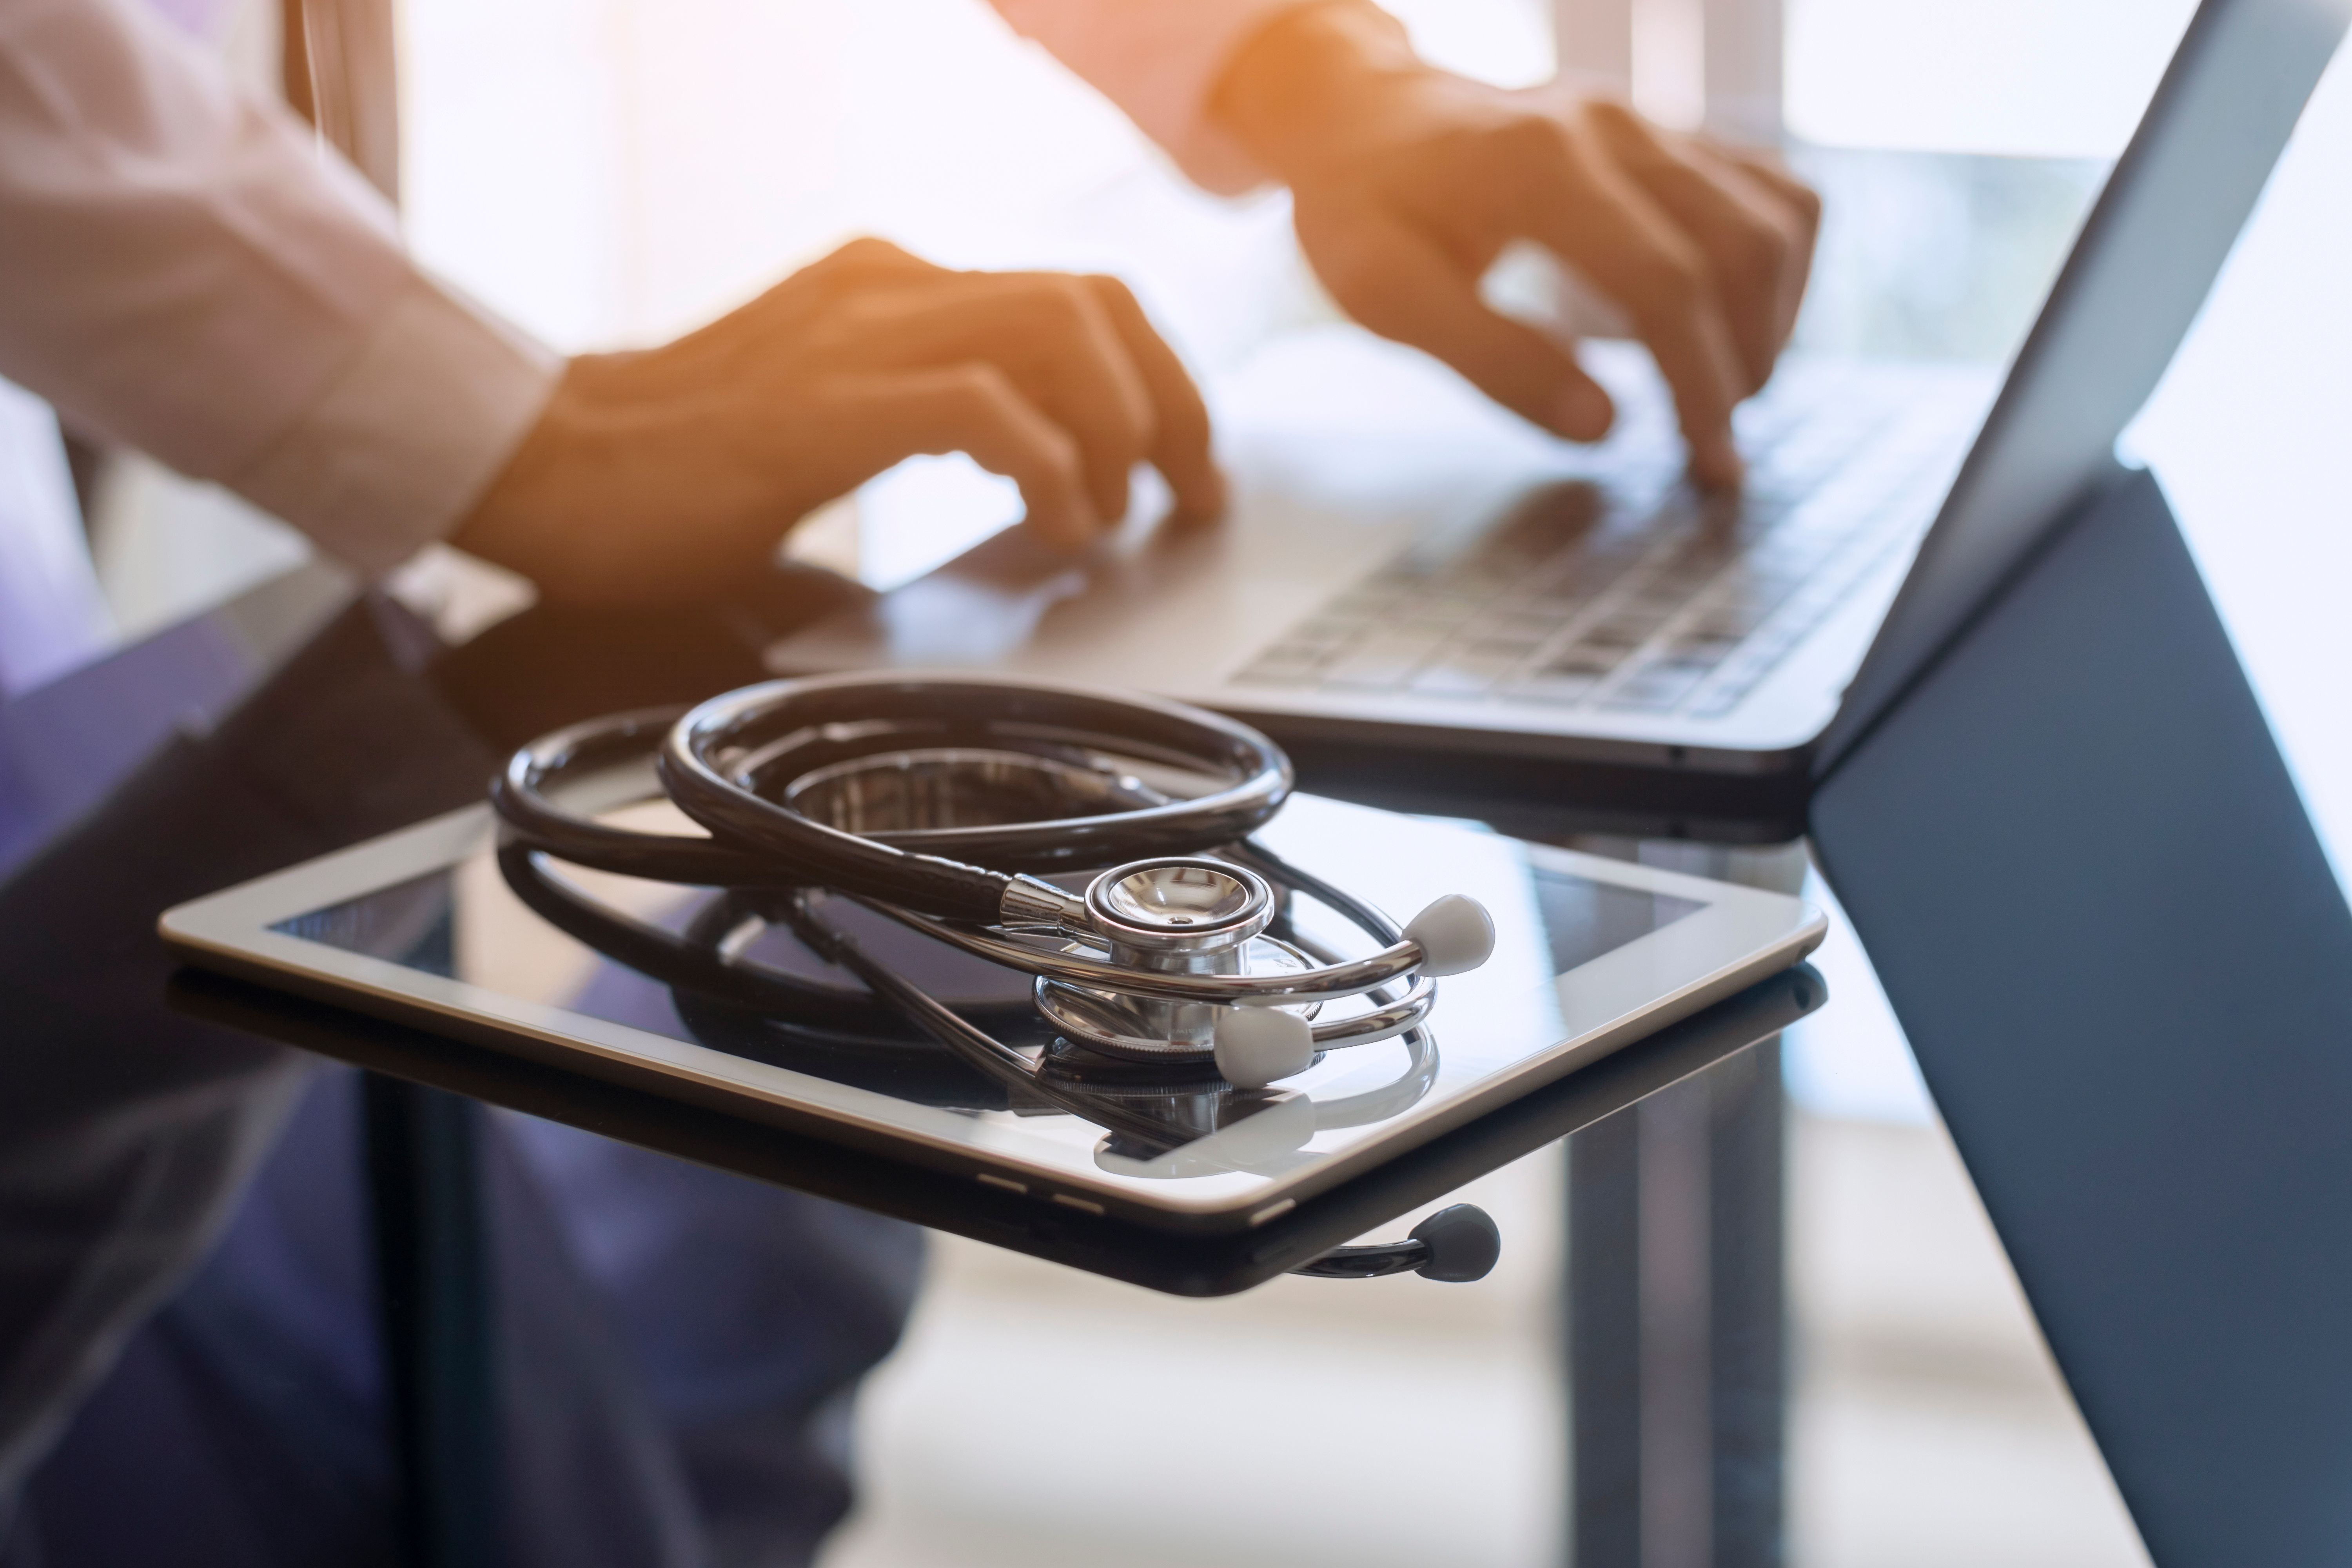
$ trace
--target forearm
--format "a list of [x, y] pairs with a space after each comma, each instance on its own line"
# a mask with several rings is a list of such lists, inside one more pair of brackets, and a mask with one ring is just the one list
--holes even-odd
[[372, 571], [389, 566], [451, 524], [491, 477], [537, 414], [559, 367], [553, 356], [434, 285], [404, 256], [389, 207], [355, 173], [314, 151], [311, 138], [280, 107], [241, 95], [212, 63], [131, 0], [15, 0], [0, 16], [0, 374], [45, 395], [79, 423], [195, 477], [218, 480], [313, 534], [329, 549]]

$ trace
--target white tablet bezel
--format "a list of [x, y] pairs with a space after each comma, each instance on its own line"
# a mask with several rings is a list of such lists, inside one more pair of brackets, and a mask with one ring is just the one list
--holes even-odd
[[496, 829], [488, 807], [466, 808], [171, 910], [158, 922], [165, 942], [186, 962], [574, 1070], [898, 1156], [1091, 1214], [1117, 1213], [1145, 1223], [1188, 1229], [1239, 1227], [1273, 1219], [1303, 1200], [1801, 961], [1826, 931], [1822, 916], [1790, 896], [1538, 845], [1523, 847], [1533, 865], [1566, 875], [1699, 903], [1704, 907], [1557, 976], [1553, 984], [1565, 1029], [1558, 1042], [1452, 1097], [1409, 1111], [1355, 1146], [1271, 1175], [1244, 1169], [1247, 1121], [1183, 1146], [1189, 1171], [1218, 1164], [1220, 1140], [1235, 1139], [1234, 1169], [1181, 1182], [1108, 1172], [1015, 1126], [891, 1097], [289, 935], [273, 926], [461, 862], [488, 844]]

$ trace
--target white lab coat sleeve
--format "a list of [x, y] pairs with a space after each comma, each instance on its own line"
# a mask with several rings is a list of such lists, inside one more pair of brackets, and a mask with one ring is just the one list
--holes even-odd
[[1168, 153], [1195, 183], [1223, 195], [1246, 190], [1267, 177], [1245, 151], [1206, 114], [1209, 99], [1238, 48], [1276, 16], [1309, 0], [991, 0], [1013, 29], [1036, 42], [1108, 97]]
[[562, 368], [557, 356], [424, 275], [404, 255], [388, 204], [281, 106], [239, 91], [214, 60], [134, 0], [8, 0], [0, 6], [0, 374], [49, 399], [70, 420], [197, 478], [216, 480], [308, 532], [330, 552], [372, 574], [393, 566], [459, 520], [537, 417]]

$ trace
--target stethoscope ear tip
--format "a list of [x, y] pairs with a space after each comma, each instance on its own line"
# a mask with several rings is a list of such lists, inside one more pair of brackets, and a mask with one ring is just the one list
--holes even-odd
[[1411, 1239], [1422, 1242], [1427, 1256], [1414, 1271], [1425, 1278], [1443, 1282], [1472, 1282], [1485, 1278], [1495, 1266], [1500, 1256], [1499, 1226], [1482, 1208], [1465, 1204], [1452, 1205], [1427, 1217], [1409, 1233]]
[[1238, 1089], [1259, 1089], [1305, 1070], [1313, 1061], [1316, 1047], [1310, 1023], [1300, 1015], [1277, 1006], [1244, 1006], [1221, 1009], [1213, 1025], [1213, 1057], [1220, 1075]]
[[1425, 954], [1419, 972], [1435, 978], [1461, 973], [1480, 967], [1492, 954], [1496, 942], [1495, 924], [1482, 904], [1462, 894], [1446, 894], [1431, 902], [1403, 928], [1403, 937], [1418, 944]]

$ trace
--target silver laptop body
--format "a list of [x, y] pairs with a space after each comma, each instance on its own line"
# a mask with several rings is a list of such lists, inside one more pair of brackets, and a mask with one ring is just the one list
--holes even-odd
[[918, 581], [773, 646], [768, 662], [781, 674], [849, 668], [971, 664], [1154, 691], [1244, 716], [1281, 739], [1779, 778], [1824, 763], [1874, 719], [2037, 542], [2115, 472], [2114, 442], [2150, 393], [2210, 288], [2344, 26], [2346, 0], [2206, 0], [2005, 379], [1962, 369], [1790, 359], [1737, 419], [1752, 476], [1738, 497], [1704, 497], [1685, 484], [1665, 394], [1637, 350], [1588, 344], [1588, 363], [1619, 398], [1620, 426], [1606, 443], [1581, 449], [1535, 433], [1419, 355], [1339, 329], [1277, 345], [1218, 392], [1225, 454], [1238, 500], [1217, 525], [1129, 533], [1075, 561], [1009, 531]]

